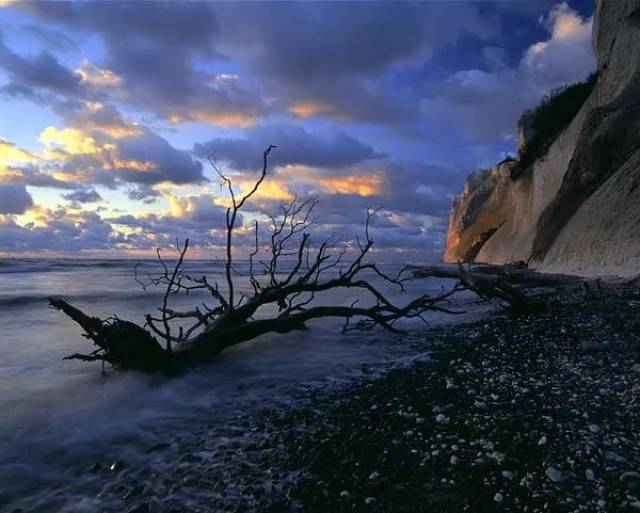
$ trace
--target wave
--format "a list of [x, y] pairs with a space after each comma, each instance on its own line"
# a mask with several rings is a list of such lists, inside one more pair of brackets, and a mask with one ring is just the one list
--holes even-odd
[[[159, 264], [157, 260], [147, 259], [0, 259], [0, 273], [4, 274], [13, 273], [31, 273], [64, 272], [87, 269], [116, 269], [133, 270], [136, 266], [150, 271], [159, 269]], [[186, 261], [185, 269], [206, 270], [213, 273], [220, 272], [223, 268], [223, 263], [211, 261]], [[167, 260], [167, 265], [171, 264], [172, 260]], [[238, 264], [242, 267], [242, 263]]]
[[82, 304], [83, 303], [97, 303], [116, 300], [126, 301], [147, 300], [152, 301], [162, 296], [162, 292], [158, 291], [141, 291], [137, 292], [125, 291], [100, 291], [83, 294], [20, 294], [0, 296], [0, 308], [22, 307], [34, 304], [46, 304], [49, 297], [56, 297], [72, 303]]

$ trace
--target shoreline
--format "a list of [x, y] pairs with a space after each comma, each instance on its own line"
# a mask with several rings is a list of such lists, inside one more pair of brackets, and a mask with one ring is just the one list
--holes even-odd
[[[640, 293], [618, 285], [606, 286], [602, 296], [586, 300], [569, 286], [561, 294], [561, 302], [546, 312], [512, 317], [505, 311], [484, 314], [479, 320], [433, 328], [406, 341], [430, 355], [405, 366], [372, 373], [363, 365], [363, 375], [346, 384], [326, 385], [294, 392], [289, 403], [259, 409], [257, 413], [241, 413], [225, 422], [169, 435], [167, 442], [149, 448], [146, 467], [103, 468], [90, 470], [103, 485], [97, 497], [86, 499], [102, 511], [165, 513], [183, 511], [218, 512], [446, 512], [640, 511], [640, 416], [635, 401], [640, 395]], [[153, 464], [161, 459], [172, 461], [170, 469]]]
[[[503, 511], [523, 512], [640, 511], [640, 414], [637, 410], [640, 375], [639, 353], [640, 297], [635, 290], [617, 287], [590, 301], [564, 295], [563, 302], [548, 312], [511, 318], [506, 313], [435, 334], [431, 361], [391, 372], [379, 379], [358, 383], [309, 410], [292, 412], [279, 419], [280, 429], [295, 433], [285, 445], [290, 468], [306, 468], [309, 476], [291, 488], [286, 508], [296, 511], [490, 512]], [[299, 417], [311, 430], [300, 429]]]

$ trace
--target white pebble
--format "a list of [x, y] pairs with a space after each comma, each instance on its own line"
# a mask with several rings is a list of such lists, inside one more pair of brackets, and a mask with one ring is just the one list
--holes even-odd
[[495, 494], [494, 499], [495, 502], [499, 503], [503, 502], [504, 498], [504, 496], [500, 493], [499, 492]]

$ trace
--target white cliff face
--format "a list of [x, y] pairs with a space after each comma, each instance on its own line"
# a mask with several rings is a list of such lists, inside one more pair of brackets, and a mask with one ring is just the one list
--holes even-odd
[[640, 151], [636, 151], [619, 170], [584, 203], [570, 221], [563, 229], [540, 266], [543, 271], [592, 276], [612, 275], [628, 277], [640, 274]]
[[[613, 159], [619, 159], [618, 168], [580, 207], [563, 228], [539, 266], [543, 270], [592, 276], [603, 275], [633, 276], [640, 274], [640, 145], [637, 140], [632, 144], [617, 152]], [[625, 113], [637, 121], [640, 116], [640, 0], [626, 1], [601, 1], [597, 4], [594, 28], [594, 48], [598, 57], [599, 77], [593, 95], [594, 101], [603, 108], [618, 103], [621, 107], [606, 114], [611, 117]], [[620, 140], [624, 138], [627, 132], [638, 132], [638, 123], [630, 122], [619, 128], [610, 137]]]
[[486, 243], [477, 255], [476, 262], [500, 264], [512, 261], [529, 261], [538, 220], [543, 210], [557, 194], [574, 152], [578, 135], [591, 104], [590, 98], [573, 120], [550, 147], [545, 155], [534, 162], [530, 173], [511, 183], [510, 202], [513, 206], [511, 214], [505, 223]]
[[[484, 181], [491, 190], [481, 202], [467, 189], [454, 206], [451, 220], [472, 219], [473, 223], [451, 223], [445, 261], [458, 261], [470, 256], [476, 262], [499, 264], [522, 259], [540, 270], [588, 275], [640, 275], [640, 0], [599, 0], [596, 7], [593, 42], [598, 61], [598, 79], [591, 94], [573, 119], [548, 148], [520, 177], [497, 178], [497, 167]], [[481, 234], [486, 234], [481, 244], [477, 246]]]

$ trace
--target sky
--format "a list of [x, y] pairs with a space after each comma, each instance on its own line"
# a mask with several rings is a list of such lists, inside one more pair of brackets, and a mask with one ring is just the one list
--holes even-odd
[[313, 237], [317, 242], [330, 237], [349, 246], [361, 234], [367, 208], [378, 208], [370, 230], [380, 257], [410, 262], [438, 260], [443, 253], [451, 201], [472, 171], [487, 168], [515, 152], [515, 126], [520, 112], [537, 104], [549, 90], [584, 79], [596, 67], [591, 46], [592, 1], [511, 0], [507, 1], [339, 2], [38, 2], [0, 0], [0, 256], [147, 256], [190, 237], [195, 257], [215, 256], [222, 248], [228, 197], [208, 159], [212, 155], [219, 169], [232, 178], [238, 194], [248, 190], [258, 175], [264, 148], [274, 144], [267, 179], [243, 211], [236, 237], [238, 255], [251, 246], [253, 221], [263, 222], [285, 202], [312, 196], [319, 200]]

